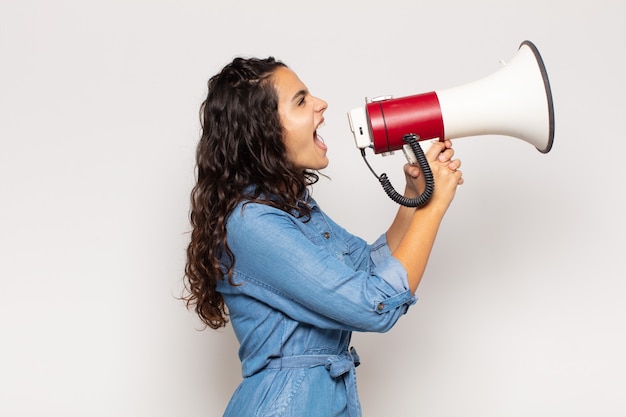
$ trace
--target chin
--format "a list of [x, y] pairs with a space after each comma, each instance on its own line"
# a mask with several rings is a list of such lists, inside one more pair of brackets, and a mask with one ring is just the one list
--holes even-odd
[[320, 170], [325, 168], [329, 165], [329, 161], [326, 157], [323, 161], [321, 161], [318, 163], [316, 168], [313, 169], [315, 170]]

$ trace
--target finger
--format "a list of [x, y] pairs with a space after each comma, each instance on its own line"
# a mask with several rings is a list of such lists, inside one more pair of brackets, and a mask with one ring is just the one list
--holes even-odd
[[464, 179], [462, 175], [462, 172], [457, 170], [456, 172], [455, 170], [455, 174], [460, 176], [459, 177], [457, 183], [458, 185], [462, 185], [464, 183]]
[[420, 166], [409, 164], [405, 164], [404, 168], [405, 174], [411, 177], [412, 178], [418, 178], [420, 175], [421, 171], [419, 167]]
[[454, 155], [454, 150], [450, 148], [447, 148], [449, 149], [445, 149], [442, 153], [439, 154], [438, 160], [441, 162], [447, 162], [451, 160]]
[[439, 156], [446, 148], [445, 142], [438, 141], [434, 142], [433, 142], [428, 150], [425, 155], [427, 159], [429, 162], [433, 162], [437, 160]]
[[461, 161], [457, 159], [458, 160], [449, 161], [451, 162], [447, 165], [450, 170], [455, 171], [459, 169], [461, 165]]

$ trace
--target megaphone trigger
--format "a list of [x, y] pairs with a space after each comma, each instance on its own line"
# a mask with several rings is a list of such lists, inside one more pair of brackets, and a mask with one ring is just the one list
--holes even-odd
[[[406, 143], [402, 146], [402, 150], [404, 155], [406, 159], [409, 164], [416, 165], [418, 162], [417, 157], [414, 152], [411, 145], [407, 143]], [[421, 143], [425, 143], [427, 141], [422, 141], [417, 143], [417, 147], [419, 145], [422, 150], [424, 149], [421, 145]], [[429, 143], [433, 143], [437, 141], [438, 141], [438, 139], [434, 139], [434, 140], [429, 141]]]
[[409, 144], [405, 144], [402, 149], [405, 156], [405, 157], [410, 164], [415, 165], [417, 162], [417, 158], [410, 146]]

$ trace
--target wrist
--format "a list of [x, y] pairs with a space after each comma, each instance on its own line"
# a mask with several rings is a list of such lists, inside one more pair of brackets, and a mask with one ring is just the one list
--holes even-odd
[[449, 203], [446, 203], [440, 200], [435, 198], [431, 198], [424, 206], [420, 207], [417, 211], [426, 212], [434, 216], [441, 218], [445, 215], [449, 206]]

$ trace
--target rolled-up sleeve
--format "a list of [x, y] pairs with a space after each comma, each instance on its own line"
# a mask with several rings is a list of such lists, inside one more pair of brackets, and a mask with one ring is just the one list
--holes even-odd
[[221, 291], [239, 292], [262, 301], [281, 311], [296, 320], [322, 328], [358, 331], [384, 332], [390, 329], [416, 300], [408, 288], [407, 273], [399, 261], [392, 257], [384, 235], [370, 245], [336, 225], [320, 212], [313, 214], [318, 217], [305, 222], [277, 209], [257, 204], [249, 204], [242, 210], [233, 211], [228, 221], [228, 242], [235, 255], [235, 286], [221, 286]]

